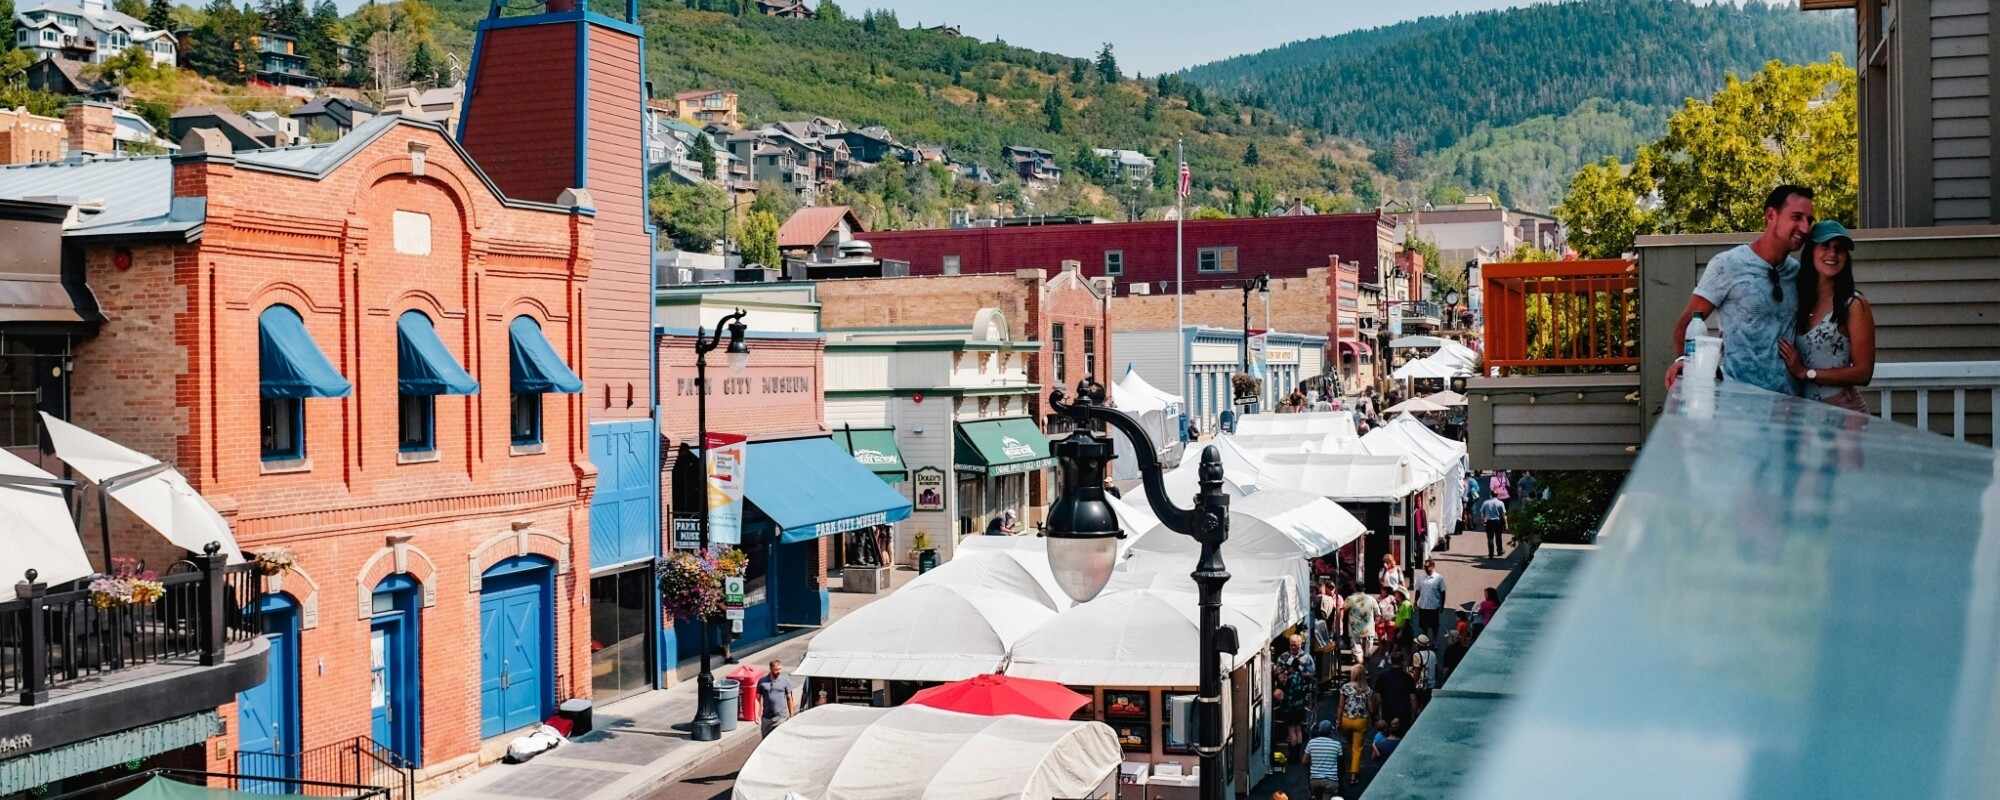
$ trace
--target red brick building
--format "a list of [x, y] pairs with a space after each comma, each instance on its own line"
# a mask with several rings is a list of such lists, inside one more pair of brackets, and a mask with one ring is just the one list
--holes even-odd
[[[80, 426], [176, 465], [229, 522], [245, 552], [280, 546], [296, 554], [296, 569], [268, 580], [262, 604], [270, 646], [269, 679], [220, 711], [228, 731], [208, 744], [211, 768], [299, 778], [309, 751], [369, 738], [418, 766], [424, 779], [447, 779], [478, 764], [481, 742], [542, 719], [560, 698], [588, 694], [587, 618], [581, 569], [588, 562], [589, 502], [597, 474], [586, 456], [584, 399], [573, 371], [585, 368], [586, 295], [594, 233], [588, 193], [566, 192], [560, 206], [506, 198], [437, 126], [380, 116], [334, 144], [237, 154], [214, 132], [195, 132], [179, 156], [0, 168], [0, 197], [89, 194], [104, 206], [64, 233], [105, 320], [93, 334], [77, 337], [62, 416]], [[173, 562], [157, 535], [115, 516], [119, 551]], [[540, 366], [516, 366], [525, 347]]]
[[[1077, 260], [1087, 277], [1110, 276], [1126, 295], [1134, 284], [1144, 284], [1154, 294], [1171, 293], [1176, 276], [1176, 224], [1171, 221], [872, 232], [856, 235], [872, 244], [876, 258], [909, 261], [913, 275], [994, 273]], [[1182, 235], [1186, 287], [1189, 291], [1239, 284], [1242, 278], [1267, 272], [1274, 278], [1304, 277], [1307, 270], [1328, 265], [1330, 257], [1387, 267], [1399, 247], [1394, 221], [1378, 212], [1357, 214], [1186, 221]]]

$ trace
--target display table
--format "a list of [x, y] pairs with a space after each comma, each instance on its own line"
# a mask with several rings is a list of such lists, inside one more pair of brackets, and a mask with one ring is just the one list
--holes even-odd
[[886, 566], [876, 567], [852, 565], [843, 568], [841, 591], [851, 593], [877, 594], [887, 590], [890, 584], [890, 568]]
[[1127, 762], [1121, 765], [1117, 793], [1118, 800], [1200, 800], [1198, 769], [1186, 774], [1157, 774], [1158, 765], [1146, 762]]

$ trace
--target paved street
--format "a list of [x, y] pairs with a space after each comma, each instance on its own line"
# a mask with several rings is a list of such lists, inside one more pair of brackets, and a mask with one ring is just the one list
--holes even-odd
[[697, 767], [680, 780], [645, 796], [646, 800], [726, 800], [729, 796], [739, 769], [755, 750], [760, 738], [747, 738]]

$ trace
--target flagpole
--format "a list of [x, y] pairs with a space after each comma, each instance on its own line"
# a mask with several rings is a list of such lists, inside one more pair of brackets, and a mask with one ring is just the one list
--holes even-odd
[[[1177, 368], [1180, 378], [1180, 393], [1183, 403], [1183, 433], [1191, 420], [1189, 412], [1193, 400], [1188, 390], [1188, 372], [1191, 367], [1188, 350], [1188, 336], [1185, 331], [1183, 298], [1184, 278], [1184, 257], [1183, 234], [1185, 193], [1182, 189], [1184, 178], [1177, 172], [1176, 183], [1176, 332], [1179, 356]], [[1177, 157], [1182, 173], [1187, 170], [1183, 141], [1177, 137]]]

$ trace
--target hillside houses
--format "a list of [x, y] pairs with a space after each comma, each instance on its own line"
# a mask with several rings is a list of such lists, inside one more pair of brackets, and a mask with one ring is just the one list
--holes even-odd
[[1002, 157], [1008, 162], [1023, 181], [1033, 188], [1054, 188], [1060, 184], [1062, 171], [1056, 162], [1056, 155], [1047, 149], [1019, 146], [1005, 146], [1002, 151]]
[[1115, 180], [1139, 183], [1150, 181], [1156, 165], [1155, 159], [1137, 151], [1118, 149], [1099, 149], [1094, 149], [1095, 156], [1108, 160], [1110, 167], [1110, 175]]
[[30, 0], [19, 4], [13, 19], [15, 46], [38, 60], [51, 57], [86, 63], [100, 63], [134, 46], [142, 48], [157, 65], [174, 65], [177, 60], [179, 45], [170, 33], [110, 8], [101, 0], [79, 0], [75, 4], [64, 0]]

